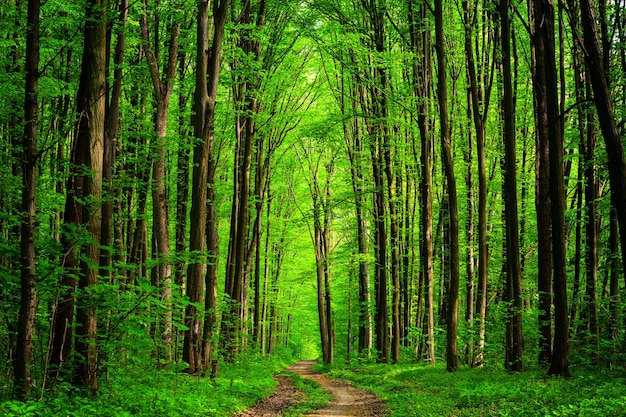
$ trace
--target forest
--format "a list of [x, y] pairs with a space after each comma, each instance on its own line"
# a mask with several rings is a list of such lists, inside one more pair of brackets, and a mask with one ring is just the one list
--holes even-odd
[[[622, 0], [286, 0], [79, 0], [0, 0], [0, 89], [0, 201], [0, 415], [143, 415], [132, 411], [133, 391], [145, 415], [231, 415], [270, 393], [275, 383], [270, 377], [298, 359], [317, 359], [326, 371], [370, 388], [382, 379], [399, 384], [402, 368], [441, 379], [441, 391], [453, 390], [456, 377], [469, 390], [472, 381], [537, 381], [568, 391], [567, 383], [603, 387], [605, 405], [593, 399], [600, 392], [575, 391], [603, 416], [625, 410], [626, 242], [626, 2]], [[483, 394], [461, 392], [451, 410], [392, 415], [463, 415], [458, 409], [476, 406]], [[222, 398], [220, 408], [190, 413], [197, 400], [184, 394]], [[529, 399], [530, 415], [546, 414], [546, 403]], [[247, 397], [247, 404], [227, 404], [226, 398]], [[393, 390], [377, 392], [393, 406]], [[143, 385], [157, 387], [137, 395]], [[510, 415], [492, 408], [489, 415]]]

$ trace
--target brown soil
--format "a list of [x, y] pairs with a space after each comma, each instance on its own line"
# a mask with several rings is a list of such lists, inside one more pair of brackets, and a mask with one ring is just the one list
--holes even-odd
[[[324, 407], [305, 414], [311, 417], [381, 417], [385, 415], [385, 411], [382, 401], [371, 392], [357, 388], [344, 381], [332, 380], [319, 373], [313, 372], [310, 368], [316, 361], [301, 361], [289, 367], [287, 371], [299, 374], [302, 378], [308, 378], [315, 381], [331, 394], [334, 399]], [[278, 389], [274, 394], [252, 408], [236, 416], [239, 417], [272, 417], [282, 415], [285, 410], [303, 400], [304, 394], [295, 388], [292, 377], [276, 376], [280, 384]]]

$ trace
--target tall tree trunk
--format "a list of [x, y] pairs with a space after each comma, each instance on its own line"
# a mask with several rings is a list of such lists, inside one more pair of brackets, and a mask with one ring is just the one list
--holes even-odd
[[506, 368], [511, 371], [523, 371], [522, 297], [521, 291], [522, 287], [520, 255], [519, 250], [519, 225], [517, 197], [517, 186], [515, 114], [515, 103], [512, 79], [513, 73], [511, 66], [511, 23], [509, 18], [510, 4], [508, 0], [500, 0], [500, 7], [501, 40], [502, 48], [503, 96], [504, 139], [505, 151], [505, 171], [504, 175], [505, 201], [506, 245], [507, 300], [510, 304], [508, 315], [507, 332], [511, 336], [507, 337], [506, 360]]
[[553, 283], [555, 320], [553, 349], [549, 374], [556, 375], [569, 376], [569, 331], [567, 303], [566, 249], [564, 216], [565, 208], [563, 149], [563, 139], [562, 124], [558, 122], [559, 114], [559, 104], [557, 86], [556, 56], [554, 32], [554, 9], [553, 2], [549, 0], [534, 0], [532, 14], [534, 24], [533, 41], [535, 47], [534, 84], [536, 112], [542, 107], [546, 112], [542, 114], [536, 113], [536, 127], [538, 133], [548, 140], [549, 164], [549, 178], [552, 231], [552, 258], [554, 274]]
[[39, 106], [38, 91], [39, 65], [40, 51], [39, 42], [40, 0], [29, 0], [28, 5], [26, 44], [25, 71], [24, 129], [21, 154], [22, 166], [22, 193], [21, 210], [22, 214], [20, 244], [20, 271], [21, 277], [20, 284], [21, 292], [18, 325], [17, 342], [13, 366], [14, 370], [14, 389], [18, 398], [26, 400], [30, 394], [32, 381], [31, 374], [31, 368], [33, 356], [33, 339], [35, 331], [35, 321], [37, 309], [36, 275], [35, 252], [36, 176], [38, 165], [37, 143], [38, 137], [38, 110]]
[[[355, 202], [356, 227], [358, 259], [358, 278], [359, 288], [358, 295], [359, 305], [358, 312], [359, 320], [358, 325], [359, 355], [368, 355], [372, 345], [370, 306], [370, 294], [369, 290], [370, 284], [369, 264], [366, 258], [369, 251], [367, 246], [366, 225], [363, 209], [364, 201], [364, 180], [363, 169], [361, 160], [364, 150], [361, 137], [361, 128], [357, 117], [356, 100], [352, 109], [353, 115], [353, 123], [350, 130], [347, 123], [344, 123], [344, 134], [348, 156], [350, 162], [351, 180]], [[345, 94], [341, 95], [342, 111], [345, 115], [346, 110], [343, 99]]]
[[626, 263], [626, 160], [624, 156], [624, 149], [618, 129], [612, 104], [605, 60], [600, 45], [596, 21], [594, 0], [580, 0], [581, 18], [584, 37], [584, 49], [586, 53], [586, 60], [594, 95], [594, 101], [608, 157], [608, 166], [612, 197], [619, 224], [622, 261]]
[[[100, 259], [100, 276], [104, 279], [115, 279], [112, 269], [114, 254], [114, 210], [115, 190], [113, 184], [113, 170], [120, 115], [120, 101], [122, 97], [122, 90], [123, 64], [125, 48], [126, 28], [126, 23], [128, 12], [128, 0], [121, 0], [118, 7], [119, 17], [119, 27], [117, 27], [117, 38], [113, 55], [113, 82], [107, 104], [103, 164], [103, 193], [101, 242], [102, 249]], [[107, 73], [110, 73], [110, 64], [107, 64]], [[110, 48], [111, 33], [109, 40], [108, 51]]]
[[471, 360], [472, 366], [481, 366], [484, 361], [485, 333], [487, 305], [488, 277], [487, 213], [487, 190], [486, 153], [485, 147], [486, 137], [486, 130], [485, 121], [487, 116], [493, 73], [493, 68], [490, 72], [486, 65], [494, 65], [488, 61], [483, 64], [482, 73], [489, 78], [479, 84], [473, 48], [476, 7], [472, 10], [470, 2], [466, 0], [464, 13], [465, 29], [465, 48], [467, 64], [467, 74], [469, 86], [469, 93], [471, 100], [472, 116], [476, 136], [478, 172], [478, 273], [477, 278], [478, 284], [476, 300], [476, 309], [475, 313], [479, 320], [478, 341], [477, 351]]
[[424, 284], [425, 314], [424, 330], [427, 343], [426, 360], [431, 363], [435, 363], [434, 328], [434, 276], [432, 210], [432, 141], [430, 130], [428, 99], [430, 92], [431, 75], [430, 70], [430, 42], [429, 29], [419, 25], [426, 25], [427, 19], [425, 2], [418, 6], [419, 10], [414, 10], [414, 1], [408, 1], [408, 17], [413, 51], [420, 56], [419, 61], [415, 61], [413, 67], [413, 89], [418, 102], [418, 122], [421, 145], [421, 182], [420, 186], [421, 212], [421, 244], [420, 248], [421, 270], [421, 276]]
[[552, 356], [552, 302], [553, 298], [552, 289], [552, 222], [551, 218], [549, 145], [547, 101], [545, 59], [547, 38], [540, 32], [543, 16], [541, 10], [535, 10], [536, 6], [531, 3], [529, 7], [532, 35], [531, 50], [533, 62], [533, 85], [536, 139], [537, 143], [536, 174], [536, 202], [538, 245], [538, 301], [539, 347], [538, 361], [542, 364], [550, 363]]
[[[242, 26], [238, 48], [247, 57], [243, 64], [236, 63], [245, 74], [235, 87], [237, 99], [236, 133], [237, 145], [235, 152], [235, 185], [233, 189], [232, 210], [230, 223], [231, 227], [226, 269], [225, 293], [229, 298], [224, 314], [226, 319], [222, 321], [222, 336], [227, 358], [233, 359], [240, 344], [236, 337], [241, 331], [245, 290], [244, 275], [246, 264], [248, 242], [249, 202], [251, 183], [251, 171], [253, 150], [256, 139], [255, 117], [258, 111], [258, 91], [260, 80], [259, 73], [246, 66], [260, 62], [260, 45], [252, 28], [252, 4], [245, 2], [240, 13], [240, 22]], [[258, 4], [256, 24], [257, 29], [265, 25], [266, 1], [262, 0]]]
[[171, 304], [172, 292], [172, 262], [170, 258], [171, 251], [169, 233], [169, 223], [167, 193], [165, 184], [166, 178], [165, 166], [167, 125], [169, 114], [169, 107], [176, 71], [178, 56], [178, 40], [180, 32], [180, 23], [172, 23], [168, 30], [170, 34], [167, 59], [163, 72], [159, 67], [159, 58], [150, 45], [150, 34], [148, 24], [148, 11], [147, 0], [143, 0], [144, 10], [140, 20], [141, 32], [153, 86], [156, 104], [155, 127], [155, 136], [156, 150], [152, 168], [152, 178], [153, 228], [155, 251], [154, 255], [157, 261], [156, 269], [157, 283], [161, 289], [162, 299], [166, 307], [165, 316], [160, 335], [165, 352], [161, 356], [169, 363], [172, 358], [172, 351], [171, 342], [173, 333]]
[[436, 38], [435, 47], [438, 65], [437, 70], [437, 91], [439, 106], [440, 132], [444, 170], [448, 189], [449, 229], [449, 263], [450, 271], [449, 286], [447, 294], [447, 313], [446, 322], [447, 326], [446, 343], [446, 370], [455, 372], [458, 368], [458, 344], [457, 340], [458, 326], [458, 314], [460, 275], [459, 229], [457, 191], [453, 157], [451, 147], [451, 135], [449, 122], [446, 57], [445, 40], [443, 22], [443, 7], [442, 2], [435, 2], [435, 34]]
[[[193, 149], [194, 159], [192, 178], [192, 200], [190, 214], [190, 252], [199, 254], [191, 259], [188, 266], [186, 294], [191, 302], [185, 312], [185, 322], [188, 328], [185, 333], [183, 351], [183, 360], [189, 364], [188, 373], [194, 373], [202, 370], [202, 351], [205, 358], [211, 358], [216, 301], [214, 297], [217, 283], [217, 260], [218, 248], [215, 209], [214, 186], [216, 162], [214, 152], [214, 122], [216, 97], [221, 65], [221, 55], [226, 19], [228, 15], [229, 0], [206, 0], [198, 3], [196, 53], [196, 70], [194, 135], [198, 140]], [[209, 10], [212, 4], [213, 32], [212, 42], [209, 46]], [[203, 302], [203, 297], [205, 302], [205, 315], [204, 328], [202, 333], [202, 316], [196, 305]], [[204, 264], [209, 264], [204, 275]], [[205, 298], [204, 293], [205, 280], [207, 282]]]
[[75, 381], [92, 391], [96, 391], [98, 387], [97, 374], [98, 370], [97, 327], [97, 316], [98, 308], [89, 290], [98, 283], [98, 269], [93, 267], [100, 262], [101, 200], [105, 126], [106, 83], [106, 4], [99, 0], [90, 0], [87, 4], [84, 46], [77, 100], [78, 118], [75, 152], [84, 151], [83, 186], [81, 197], [82, 204], [80, 216], [80, 225], [84, 225], [90, 239], [84, 248], [80, 264], [79, 288], [84, 295], [77, 307], [77, 325], [75, 347], [78, 365]]

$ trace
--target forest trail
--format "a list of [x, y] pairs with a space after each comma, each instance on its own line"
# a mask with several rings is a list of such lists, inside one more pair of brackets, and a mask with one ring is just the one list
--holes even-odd
[[[382, 402], [377, 396], [370, 392], [353, 386], [347, 382], [330, 379], [310, 369], [317, 361], [301, 361], [289, 367], [286, 371], [298, 374], [302, 377], [314, 380], [330, 393], [333, 398], [325, 407], [309, 412], [305, 416], [314, 417], [381, 417], [385, 415], [385, 410]], [[281, 376], [277, 376], [280, 386], [274, 394], [252, 408], [236, 416], [239, 417], [273, 417], [282, 415], [283, 411], [294, 405], [302, 399], [303, 394], [294, 388], [292, 378]]]

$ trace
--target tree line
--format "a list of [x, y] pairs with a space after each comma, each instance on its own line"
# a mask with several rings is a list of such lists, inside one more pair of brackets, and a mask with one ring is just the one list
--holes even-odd
[[[622, 359], [623, 266], [626, 231], [626, 164], [623, 151], [626, 57], [626, 19], [623, 1], [462, 1], [386, 0], [281, 2], [268, 0], [219, 0], [175, 3], [86, 0], [78, 4], [7, 1], [0, 11], [2, 40], [5, 46], [0, 140], [3, 158], [0, 194], [0, 248], [3, 370], [19, 399], [66, 381], [95, 393], [103, 373], [141, 358], [147, 366], [167, 367], [182, 362], [188, 374], [218, 376], [219, 362], [232, 362], [245, 353], [267, 355], [279, 348], [299, 350], [307, 336], [326, 363], [356, 359], [394, 363], [414, 359], [433, 364], [443, 355], [448, 370], [499, 362], [509, 371], [522, 371], [532, 362], [546, 367], [550, 375], [570, 376], [570, 360], [612, 364]], [[316, 311], [315, 334], [307, 327], [310, 309]]]

